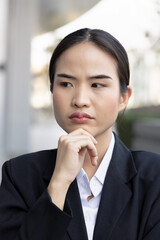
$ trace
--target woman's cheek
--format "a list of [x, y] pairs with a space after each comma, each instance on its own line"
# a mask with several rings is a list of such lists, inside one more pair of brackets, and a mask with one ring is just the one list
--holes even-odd
[[104, 101], [106, 104], [106, 109], [108, 109], [108, 111], [113, 112], [111, 113], [118, 111], [119, 107], [119, 99], [118, 94], [111, 92], [109, 92]]
[[62, 113], [63, 115], [62, 109], [64, 109], [63, 102], [62, 103], [63, 99], [61, 95], [62, 94], [57, 91], [54, 92], [53, 93], [53, 102], [54, 112], [55, 118], [58, 124], [61, 126], [61, 122], [63, 118]]
[[53, 90], [53, 103], [55, 108], [60, 106], [63, 100], [62, 94], [55, 90], [54, 92]]

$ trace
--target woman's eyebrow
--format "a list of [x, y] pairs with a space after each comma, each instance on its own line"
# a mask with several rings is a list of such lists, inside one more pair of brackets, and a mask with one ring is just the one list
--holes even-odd
[[[100, 74], [98, 75], [94, 75], [89, 77], [88, 79], [92, 80], [93, 79], [113, 79], [109, 76], [104, 74]], [[57, 77], [65, 78], [70, 79], [76, 80], [76, 77], [73, 76], [65, 73], [59, 73], [61, 74], [57, 74]]]
[[57, 77], [65, 78], [70, 79], [76, 80], [76, 78], [74, 76], [63, 73], [59, 74], [57, 74]]
[[90, 76], [89, 79], [106, 79], [104, 78], [109, 79], [113, 79], [109, 76], [104, 74], [102, 74], [98, 75]]

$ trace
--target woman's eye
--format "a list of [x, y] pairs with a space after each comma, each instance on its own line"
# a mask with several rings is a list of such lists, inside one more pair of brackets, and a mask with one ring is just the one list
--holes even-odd
[[71, 83], [67, 82], [62, 82], [59, 84], [63, 87], [71, 87], [73, 85]]
[[105, 86], [102, 84], [97, 83], [93, 83], [92, 86], [94, 88], [100, 88]]

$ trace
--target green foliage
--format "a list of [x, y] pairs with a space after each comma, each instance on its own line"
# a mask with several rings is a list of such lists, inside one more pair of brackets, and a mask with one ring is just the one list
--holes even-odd
[[117, 121], [117, 128], [118, 134], [120, 138], [125, 144], [128, 148], [131, 148], [132, 146], [133, 128], [133, 124], [135, 120], [133, 115], [128, 113], [124, 114], [126, 115], [119, 115]]
[[134, 132], [133, 127], [135, 122], [138, 121], [148, 121], [151, 119], [160, 119], [160, 111], [153, 112], [148, 110], [146, 112], [143, 108], [142, 111], [138, 109], [133, 109], [135, 110], [129, 110], [124, 113], [119, 115], [117, 121], [117, 131], [120, 138], [125, 144], [128, 148], [132, 148], [132, 141], [134, 137]]

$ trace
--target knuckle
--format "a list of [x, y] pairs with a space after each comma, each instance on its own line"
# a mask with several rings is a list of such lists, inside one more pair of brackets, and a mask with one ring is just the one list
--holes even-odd
[[82, 128], [79, 128], [78, 130], [79, 134], [83, 134], [84, 132]]
[[85, 135], [85, 139], [88, 141], [90, 141], [88, 142], [92, 144], [91, 137], [89, 135]]
[[65, 140], [66, 136], [64, 136], [64, 135], [60, 137], [58, 141], [59, 144], [60, 142], [60, 144]]
[[69, 150], [73, 151], [74, 147], [72, 143], [70, 142], [69, 141], [67, 145], [68, 149]]
[[66, 148], [71, 149], [73, 144], [72, 143], [68, 137], [67, 136], [63, 136], [61, 139], [61, 144]]
[[83, 128], [79, 128], [79, 129], [80, 134], [83, 134], [81, 135], [86, 134], [86, 132]]

